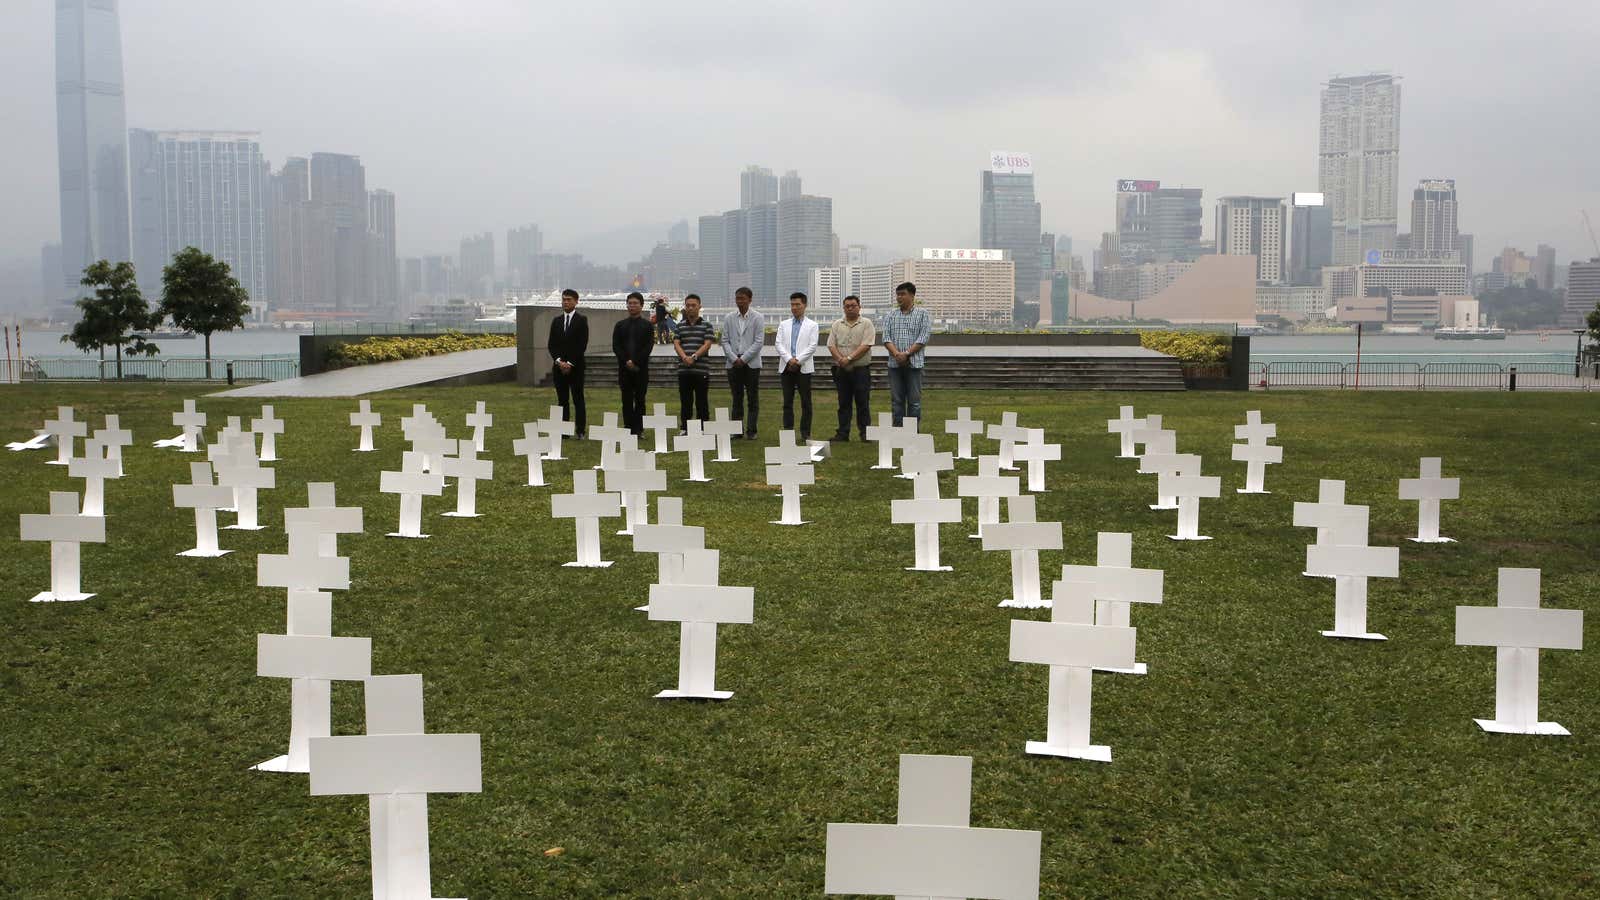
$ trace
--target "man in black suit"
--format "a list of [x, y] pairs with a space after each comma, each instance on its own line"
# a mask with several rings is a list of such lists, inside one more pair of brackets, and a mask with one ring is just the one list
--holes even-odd
[[651, 325], [642, 315], [644, 297], [639, 291], [627, 295], [627, 317], [617, 322], [613, 332], [613, 352], [617, 360], [623, 424], [632, 433], [641, 437], [644, 433], [643, 422], [645, 402], [648, 385], [648, 366], [654, 343], [654, 335]]
[[565, 419], [574, 423], [576, 438], [586, 438], [586, 411], [584, 391], [585, 356], [589, 335], [586, 317], [575, 311], [579, 298], [575, 290], [567, 289], [562, 292], [561, 300], [563, 313], [552, 321], [548, 342], [548, 349], [554, 361], [553, 376], [558, 399]]

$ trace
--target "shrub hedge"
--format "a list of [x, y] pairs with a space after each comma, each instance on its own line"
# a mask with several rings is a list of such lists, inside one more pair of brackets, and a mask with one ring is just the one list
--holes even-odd
[[470, 350], [512, 347], [516, 346], [516, 336], [509, 334], [467, 334], [451, 331], [444, 335], [433, 337], [372, 337], [361, 341], [334, 345], [326, 351], [325, 360], [327, 370]]
[[1231, 337], [1225, 334], [1208, 332], [1144, 331], [1140, 333], [1140, 346], [1176, 357], [1181, 363], [1193, 365], [1218, 365], [1227, 363], [1231, 356]]

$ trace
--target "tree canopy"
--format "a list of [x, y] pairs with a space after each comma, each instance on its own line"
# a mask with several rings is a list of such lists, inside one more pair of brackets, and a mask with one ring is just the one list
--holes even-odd
[[93, 296], [79, 299], [76, 304], [83, 312], [79, 322], [61, 339], [86, 352], [110, 346], [115, 347], [118, 379], [122, 377], [123, 346], [127, 344], [129, 353], [153, 356], [159, 352], [157, 346], [138, 333], [158, 326], [162, 318], [160, 312], [152, 312], [137, 286], [134, 266], [126, 261], [112, 264], [107, 260], [101, 260], [86, 267], [80, 284], [93, 289]]
[[210, 336], [214, 331], [228, 331], [242, 326], [244, 317], [249, 314], [248, 293], [232, 275], [227, 263], [191, 246], [179, 251], [163, 271], [163, 298], [159, 314], [170, 317], [176, 326], [202, 335], [205, 340], [205, 356], [209, 360], [211, 355]]
[[1555, 326], [1564, 309], [1561, 295], [1529, 285], [1516, 285], [1482, 294], [1479, 298], [1483, 314], [1501, 327], [1513, 330]]

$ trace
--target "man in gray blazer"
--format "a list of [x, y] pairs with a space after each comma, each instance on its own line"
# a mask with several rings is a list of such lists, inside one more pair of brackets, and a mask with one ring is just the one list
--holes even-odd
[[723, 318], [721, 343], [731, 394], [731, 412], [734, 419], [743, 422], [743, 438], [755, 439], [758, 431], [759, 389], [761, 361], [765, 324], [762, 314], [751, 308], [753, 294], [749, 287], [739, 287], [735, 294], [736, 312], [729, 313]]

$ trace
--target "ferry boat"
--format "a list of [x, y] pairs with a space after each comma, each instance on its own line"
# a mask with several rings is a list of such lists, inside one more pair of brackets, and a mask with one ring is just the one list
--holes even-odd
[[1506, 340], [1507, 332], [1504, 328], [1492, 327], [1460, 328], [1447, 327], [1442, 327], [1434, 330], [1434, 339], [1439, 340]]

